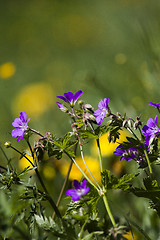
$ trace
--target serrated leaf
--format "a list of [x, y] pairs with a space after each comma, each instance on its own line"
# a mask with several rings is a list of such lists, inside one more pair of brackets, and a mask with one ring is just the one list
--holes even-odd
[[59, 149], [59, 154], [57, 155], [59, 158], [60, 153], [65, 151], [69, 153], [69, 151], [71, 151], [70, 154], [71, 152], [72, 156], [74, 156], [73, 153], [73, 151], [69, 148], [72, 148], [77, 142], [76, 140], [72, 141], [74, 140], [71, 140], [72, 134], [68, 133], [66, 134], [61, 138], [59, 138], [56, 142], [55, 140], [54, 145], [58, 147]]
[[120, 189], [124, 191], [125, 191], [130, 188], [130, 184], [129, 182], [137, 176], [134, 174], [126, 174], [124, 175], [119, 179], [110, 173], [110, 171], [106, 169], [106, 170], [103, 171], [102, 176], [102, 183], [106, 190], [115, 189]]
[[37, 224], [38, 224], [38, 226], [46, 231], [52, 231], [53, 234], [58, 237], [62, 237], [64, 240], [65, 235], [60, 225], [61, 224], [56, 224], [52, 218], [51, 217], [47, 218], [45, 215], [45, 217], [41, 216], [35, 214], [34, 216]]
[[99, 137], [90, 130], [85, 130], [81, 129], [80, 131], [79, 129], [80, 136], [83, 138], [96, 138]]

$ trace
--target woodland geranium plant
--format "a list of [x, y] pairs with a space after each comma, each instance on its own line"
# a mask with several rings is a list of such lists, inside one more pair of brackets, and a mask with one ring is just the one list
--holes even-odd
[[[1, 185], [0, 196], [0, 239], [61, 239], [70, 240], [79, 239], [88, 240], [93, 239], [97, 240], [110, 239], [151, 239], [150, 232], [143, 228], [143, 221], [140, 226], [132, 217], [130, 213], [130, 209], [134, 208], [127, 199], [129, 195], [136, 199], [141, 199], [148, 203], [147, 208], [156, 213], [156, 220], [160, 215], [160, 187], [158, 179], [159, 157], [159, 150], [158, 143], [160, 135], [160, 130], [158, 124], [158, 116], [156, 115], [154, 119], [150, 118], [146, 124], [142, 124], [140, 117], [137, 116], [135, 120], [131, 117], [112, 112], [109, 98], [101, 99], [98, 104], [98, 109], [94, 110], [93, 106], [81, 100], [83, 92], [79, 90], [75, 94], [71, 92], [64, 93], [64, 96], [56, 96], [60, 100], [57, 103], [58, 108], [66, 115], [66, 122], [70, 119], [71, 125], [70, 131], [61, 137], [56, 137], [53, 133], [48, 132], [44, 135], [37, 130], [32, 128], [32, 119], [28, 118], [27, 113], [23, 111], [20, 114], [19, 118], [15, 118], [12, 124], [14, 128], [11, 133], [12, 137], [17, 139], [17, 141], [26, 141], [26, 148], [23, 152], [14, 146], [14, 142], [5, 142], [5, 147], [13, 150], [18, 153], [20, 158], [24, 157], [30, 165], [22, 171], [18, 170], [13, 164], [12, 160], [7, 158], [7, 153], [1, 148], [7, 162], [6, 166], [0, 166], [0, 181]], [[108, 141], [111, 143], [118, 142], [120, 131], [127, 130], [129, 135], [124, 142], [119, 144], [114, 152], [115, 157], [120, 159], [120, 163], [125, 162], [130, 166], [136, 165], [137, 169], [130, 173], [122, 172], [119, 177], [115, 176], [111, 170], [104, 168], [104, 161], [102, 157], [101, 148], [99, 138], [106, 133], [108, 133]], [[45, 153], [59, 162], [65, 155], [70, 163], [64, 183], [61, 181], [52, 185], [61, 186], [58, 190], [59, 197], [51, 193], [52, 186], [48, 186], [41, 172], [40, 166]], [[91, 166], [87, 165], [85, 159], [85, 150], [92, 139], [96, 141], [99, 155], [98, 159], [100, 168], [101, 182], [97, 181], [91, 170]], [[75, 173], [75, 180], [71, 183], [68, 177], [74, 163], [82, 174], [82, 179], [78, 181]], [[80, 155], [82, 160], [86, 167], [87, 171], [83, 171], [76, 161], [76, 155]], [[154, 103], [150, 102], [149, 105], [156, 107], [159, 113], [160, 103]], [[33, 134], [36, 135], [38, 140], [31, 145]], [[121, 211], [124, 205], [127, 206], [128, 212]], [[28, 175], [31, 171], [35, 173], [34, 177]], [[124, 193], [123, 198], [120, 197], [119, 193]], [[114, 208], [116, 204], [120, 207], [115, 210]], [[149, 212], [147, 217], [150, 218], [151, 214]], [[150, 228], [156, 228], [151, 225]]]

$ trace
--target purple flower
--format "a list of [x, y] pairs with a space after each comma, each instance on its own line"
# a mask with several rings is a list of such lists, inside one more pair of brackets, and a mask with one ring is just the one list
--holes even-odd
[[82, 182], [82, 186], [77, 180], [74, 180], [73, 183], [74, 189], [69, 189], [66, 191], [66, 195], [68, 196], [72, 196], [72, 200], [74, 201], [78, 201], [81, 197], [81, 195], [84, 195], [88, 193], [89, 189], [90, 188], [86, 186], [87, 182], [87, 181], [85, 178]]
[[144, 125], [143, 129], [142, 127], [142, 132], [146, 137], [145, 136], [145, 141], [146, 145], [149, 145], [152, 140], [156, 137], [159, 137], [160, 135], [160, 131], [157, 125], [158, 124], [157, 121], [157, 115], [156, 115], [154, 120], [151, 118], [148, 119], [147, 124], [148, 125]]
[[110, 109], [108, 105], [108, 104], [110, 100], [109, 98], [104, 98], [104, 100], [101, 100], [98, 105], [98, 109], [94, 112], [94, 115], [96, 119], [97, 124], [100, 125], [104, 119], [105, 115], [109, 113]]
[[159, 109], [160, 109], [160, 103], [156, 103], [158, 104], [150, 102], [149, 105], [151, 105]]
[[71, 92], [64, 93], [64, 96], [57, 96], [57, 98], [59, 98], [63, 100], [67, 103], [68, 103], [72, 106], [74, 106], [79, 97], [84, 93], [80, 90], [74, 94]]
[[134, 159], [137, 158], [135, 159], [139, 158], [139, 152], [137, 147], [130, 148], [128, 149], [124, 149], [124, 146], [120, 144], [113, 153], [118, 156], [121, 156], [120, 161], [123, 160], [129, 161]]
[[17, 142], [24, 139], [24, 134], [28, 127], [28, 122], [30, 121], [30, 117], [27, 121], [27, 116], [26, 112], [20, 112], [20, 117], [15, 119], [13, 123], [12, 122], [13, 127], [15, 127], [15, 129], [13, 129], [11, 133], [12, 137], [17, 138], [15, 137], [19, 137], [17, 139]]

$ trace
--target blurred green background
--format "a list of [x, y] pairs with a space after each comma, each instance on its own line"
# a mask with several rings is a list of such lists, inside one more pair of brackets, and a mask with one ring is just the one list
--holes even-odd
[[56, 103], [56, 96], [68, 91], [76, 91], [80, 90], [84, 91], [83, 99], [87, 102], [91, 103], [96, 109], [100, 99], [106, 97], [111, 99], [110, 105], [113, 111], [122, 113], [127, 112], [128, 115], [133, 117], [139, 114], [145, 114], [144, 121], [149, 117], [150, 113], [155, 113], [152, 107], [148, 106], [149, 101], [159, 102], [159, 88], [160, 66], [159, 62], [160, 50], [160, 1], [140, 0], [120, 0], [116, 1], [104, 0], [99, 1], [91, 0], [81, 1], [35, 0], [29, 1], [9, 0], [5, 1], [1, 0], [0, 5], [0, 101], [0, 127], [1, 141], [5, 141], [11, 139], [10, 134], [12, 128], [11, 124], [15, 117], [18, 117], [20, 111], [26, 111], [28, 115], [32, 120], [30, 125], [34, 128], [38, 129], [42, 132], [49, 131], [55, 131], [58, 135], [65, 132], [70, 128], [65, 121], [65, 116], [57, 108]]
[[[26, 111], [31, 120], [29, 126], [43, 133], [50, 131], [60, 136], [70, 130], [70, 124], [66, 119], [66, 115], [59, 110], [56, 104], [56, 96], [61, 95], [65, 92], [71, 91], [75, 92], [79, 90], [84, 91], [82, 98], [96, 109], [100, 100], [106, 97], [110, 98], [110, 106], [113, 112], [127, 113], [128, 116], [134, 117], [138, 115], [142, 115], [142, 121], [145, 123], [149, 117], [154, 117], [156, 113], [156, 109], [148, 105], [149, 101], [156, 102], [160, 102], [159, 92], [160, 86], [160, 1], [156, 0], [116, 0], [118, 1], [104, 0], [99, 1], [93, 0], [78, 1], [64, 0], [30, 0], [26, 1], [14, 0], [0, 0], [0, 115], [0, 129], [1, 143], [10, 140], [16, 145], [16, 140], [11, 138], [12, 124], [15, 117], [19, 117], [19, 111]], [[57, 188], [61, 188], [62, 178]], [[139, 205], [142, 211], [144, 202]], [[11, 151], [7, 151], [7, 155], [14, 153]], [[23, 143], [26, 148], [26, 143], [20, 142], [23, 147]], [[48, 170], [47, 175], [52, 171]], [[154, 231], [153, 226], [150, 231]], [[115, 168], [122, 166], [116, 165]], [[148, 225], [151, 226], [149, 221]]]

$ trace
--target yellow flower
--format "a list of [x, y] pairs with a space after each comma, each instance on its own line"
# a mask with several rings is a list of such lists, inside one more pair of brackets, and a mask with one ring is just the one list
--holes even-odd
[[[123, 237], [124, 237], [128, 240], [134, 240], [132, 239], [137, 240], [139, 239], [135, 236], [135, 235], [134, 233], [132, 238], [132, 234], [133, 233], [129, 232], [128, 233], [123, 235]], [[134, 237], [134, 238], [133, 239], [133, 237]]]
[[[113, 155], [113, 153], [118, 145], [124, 141], [126, 141], [127, 132], [125, 131], [120, 130], [119, 132], [120, 134], [119, 139], [114, 143], [109, 143], [108, 138], [108, 133], [105, 134], [101, 136], [99, 140], [100, 140], [100, 144], [102, 155], [102, 156], [106, 156], [108, 157], [112, 155]], [[96, 142], [96, 140], [95, 140], [91, 149], [93, 154], [98, 155], [98, 150]]]
[[6, 79], [11, 77], [15, 74], [16, 70], [16, 68], [14, 64], [10, 62], [9, 62], [2, 64], [0, 67], [0, 77]]
[[37, 118], [55, 104], [55, 95], [50, 85], [46, 83], [35, 83], [24, 87], [19, 94], [15, 99], [13, 103], [13, 109], [16, 113], [21, 111], [25, 111], [29, 117], [36, 118]]
[[[24, 157], [22, 157], [19, 161], [18, 165], [19, 165], [20, 170], [22, 170], [22, 172], [25, 168], [29, 167], [32, 167], [32, 164]], [[33, 163], [33, 159], [30, 155], [26, 154], [25, 156]], [[30, 174], [32, 172], [33, 174], [33, 171], [29, 171]]]
[[[97, 159], [87, 156], [85, 156], [85, 161], [88, 167], [92, 174], [99, 183], [101, 182], [100, 169], [99, 165], [99, 161]], [[78, 179], [76, 180], [80, 181], [82, 177], [82, 173], [80, 171], [73, 162], [72, 168], [70, 173], [69, 178], [71, 180]], [[75, 159], [77, 163], [80, 167], [92, 181], [94, 181], [93, 180], [88, 171], [86, 167], [83, 162], [82, 158], [80, 157], [78, 157]], [[70, 163], [64, 160], [63, 164], [60, 166], [60, 170], [63, 176], [65, 177], [68, 171], [68, 170]]]

